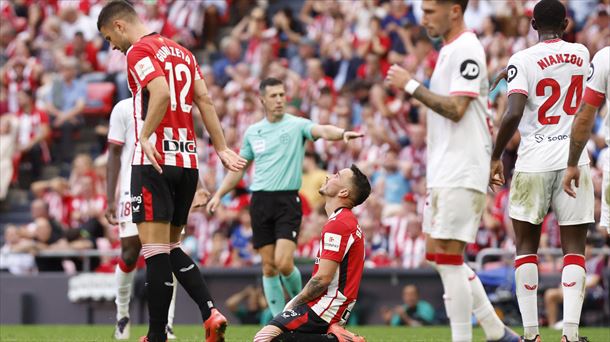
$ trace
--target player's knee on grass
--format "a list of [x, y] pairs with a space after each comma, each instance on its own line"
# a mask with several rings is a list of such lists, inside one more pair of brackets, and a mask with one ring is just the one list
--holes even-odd
[[268, 326], [263, 327], [255, 336], [253, 340], [255, 342], [268, 342], [272, 341], [275, 337], [279, 336], [282, 332], [282, 330], [277, 327], [270, 325], [266, 325]]

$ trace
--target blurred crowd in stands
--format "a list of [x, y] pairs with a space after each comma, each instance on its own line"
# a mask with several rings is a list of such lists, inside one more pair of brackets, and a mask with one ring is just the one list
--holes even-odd
[[[258, 83], [264, 77], [276, 77], [285, 81], [290, 113], [366, 133], [364, 138], [350, 143], [319, 141], [307, 144], [301, 193], [304, 216], [298, 243], [298, 258], [311, 259], [316, 255], [321, 229], [327, 219], [318, 190], [327, 175], [356, 162], [372, 178], [373, 194], [357, 212], [367, 240], [366, 267], [423, 268], [425, 243], [422, 231], [422, 211], [425, 199], [426, 153], [426, 108], [403, 92], [388, 88], [383, 82], [390, 64], [402, 64], [424, 84], [428, 84], [442, 43], [429, 38], [419, 24], [422, 15], [419, 0], [300, 1], [230, 0], [134, 0], [138, 12], [150, 28], [174, 39], [195, 52], [230, 146], [238, 151], [246, 127], [264, 117], [258, 95]], [[0, 2], [0, 201], [16, 189], [27, 190], [31, 206], [31, 223], [4, 225], [2, 254], [6, 263], [10, 252], [98, 248], [108, 250], [119, 247], [117, 230], [104, 219], [107, 117], [112, 104], [130, 96], [126, 83], [125, 58], [119, 51], [112, 51], [96, 29], [96, 21], [103, 2], [99, 0], [16, 0]], [[260, 260], [251, 243], [252, 230], [248, 209], [248, 175], [238, 188], [224, 199], [224, 205], [212, 216], [200, 209], [191, 213], [182, 247], [207, 267], [237, 267], [257, 264]], [[470, 0], [466, 16], [466, 24], [479, 35], [487, 54], [489, 81], [493, 81], [513, 53], [538, 43], [536, 33], [529, 24], [535, 0]], [[566, 0], [570, 23], [563, 39], [586, 44], [592, 55], [610, 42], [610, 0]], [[470, 260], [484, 247], [513, 248], [512, 226], [507, 213], [508, 187], [488, 194], [487, 205], [475, 243], [467, 247]], [[194, 115], [199, 133], [200, 178], [211, 192], [217, 188], [225, 173], [204, 131], [199, 115]], [[609, 108], [601, 108], [587, 152], [592, 156], [596, 201], [596, 218], [599, 222], [602, 167], [608, 155], [602, 134], [602, 120]], [[39, 270], [79, 270], [78, 260], [50, 262], [24, 256], [10, 262], [13, 272], [28, 272], [37, 264]], [[552, 212], [544, 220], [542, 247], [560, 247], [559, 228]], [[496, 130], [507, 103], [505, 82], [489, 95]], [[520, 139], [516, 134], [504, 156], [506, 179], [510, 179]], [[592, 224], [591, 233], [597, 247], [607, 246], [607, 234]], [[108, 103], [99, 103], [99, 84], [111, 84]], [[112, 259], [98, 260], [99, 270], [112, 270]], [[4, 213], [11, 210], [11, 203], [3, 203]], [[396, 322], [401, 320], [388, 313], [388, 321]], [[561, 265], [549, 265], [549, 271]]]

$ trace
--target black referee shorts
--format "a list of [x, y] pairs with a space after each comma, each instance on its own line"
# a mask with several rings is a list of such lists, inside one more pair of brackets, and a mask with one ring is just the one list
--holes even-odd
[[270, 192], [262, 191], [257, 191], [252, 194], [250, 206], [250, 212], [253, 230], [253, 247], [257, 249], [270, 244], [275, 244], [278, 239], [287, 239], [296, 242], [299, 234], [302, 217], [302, 208], [300, 199], [297, 191], [274, 191]]
[[133, 223], [149, 222], [153, 221], [160, 222], [170, 222], [172, 226], [180, 227], [186, 224], [191, 205], [196, 191], [198, 180], [198, 169], [162, 165], [163, 174], [159, 174], [152, 165], [133, 165], [131, 178], [132, 214]]

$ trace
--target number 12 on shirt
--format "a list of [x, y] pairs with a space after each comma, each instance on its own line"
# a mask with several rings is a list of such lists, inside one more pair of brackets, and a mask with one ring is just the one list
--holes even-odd
[[185, 113], [190, 113], [192, 106], [186, 103], [186, 98], [191, 87], [191, 75], [188, 67], [184, 63], [179, 63], [174, 66], [169, 62], [165, 62], [165, 68], [168, 72], [170, 95], [170, 106], [172, 111], [177, 110], [176, 87], [177, 83], [184, 80], [184, 84], [183, 84], [179, 94], [180, 106], [181, 111]]

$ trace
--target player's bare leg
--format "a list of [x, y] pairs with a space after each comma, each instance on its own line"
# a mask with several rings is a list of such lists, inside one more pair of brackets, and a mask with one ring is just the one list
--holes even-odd
[[472, 294], [468, 279], [468, 275], [463, 267], [464, 260], [463, 255], [466, 242], [455, 240], [436, 239], [435, 243], [436, 263], [444, 288], [444, 298], [446, 311], [450, 321], [453, 342], [472, 341], [472, 327], [470, 319], [472, 312], [473, 301]]
[[302, 288], [302, 281], [300, 271], [294, 264], [294, 253], [297, 247], [294, 241], [286, 239], [278, 239], [276, 242], [276, 246], [274, 254], [275, 264], [278, 270], [283, 285], [288, 293], [289, 297], [292, 298], [300, 292]]
[[275, 263], [275, 254], [276, 244], [268, 244], [258, 249], [258, 251], [261, 256], [262, 261], [263, 285], [264, 294], [272, 314], [274, 316], [282, 312], [285, 305], [285, 299], [279, 275], [279, 271]]
[[579, 333], [578, 329], [583, 302], [585, 294], [585, 281], [586, 277], [585, 268], [585, 249], [587, 230], [587, 224], [580, 224], [582, 225], [560, 226], [560, 230], [563, 254], [563, 265], [561, 282], [564, 300], [563, 303], [563, 331], [562, 335], [569, 341], [579, 341]]
[[540, 225], [535, 225], [528, 222], [512, 219], [513, 227], [515, 232], [516, 242], [515, 277], [516, 285], [516, 293], [521, 314], [524, 330], [523, 337], [525, 341], [536, 341], [539, 335], [537, 298], [538, 286], [538, 258], [537, 253], [540, 239], [541, 229]]
[[171, 226], [170, 235], [170, 256], [172, 271], [178, 281], [197, 305], [200, 310], [206, 334], [206, 341], [224, 341], [224, 335], [227, 324], [226, 318], [214, 307], [212, 297], [199, 269], [194, 261], [180, 247], [180, 237], [184, 227]]
[[145, 257], [147, 266], [146, 277], [146, 285], [149, 296], [152, 300], [148, 300], [149, 320], [149, 329], [146, 337], [148, 342], [166, 341], [166, 334], [167, 316], [171, 300], [173, 288], [173, 281], [171, 265], [169, 255], [169, 222], [152, 222], [143, 222], [138, 224], [139, 235], [142, 245], [142, 253]]
[[115, 303], [117, 307], [116, 324], [114, 338], [118, 340], [122, 340], [129, 339], [130, 333], [129, 310], [129, 306], [135, 273], [135, 269], [141, 248], [140, 240], [137, 235], [128, 237], [121, 238], [121, 257], [115, 271], [115, 277], [117, 285], [117, 293]]

